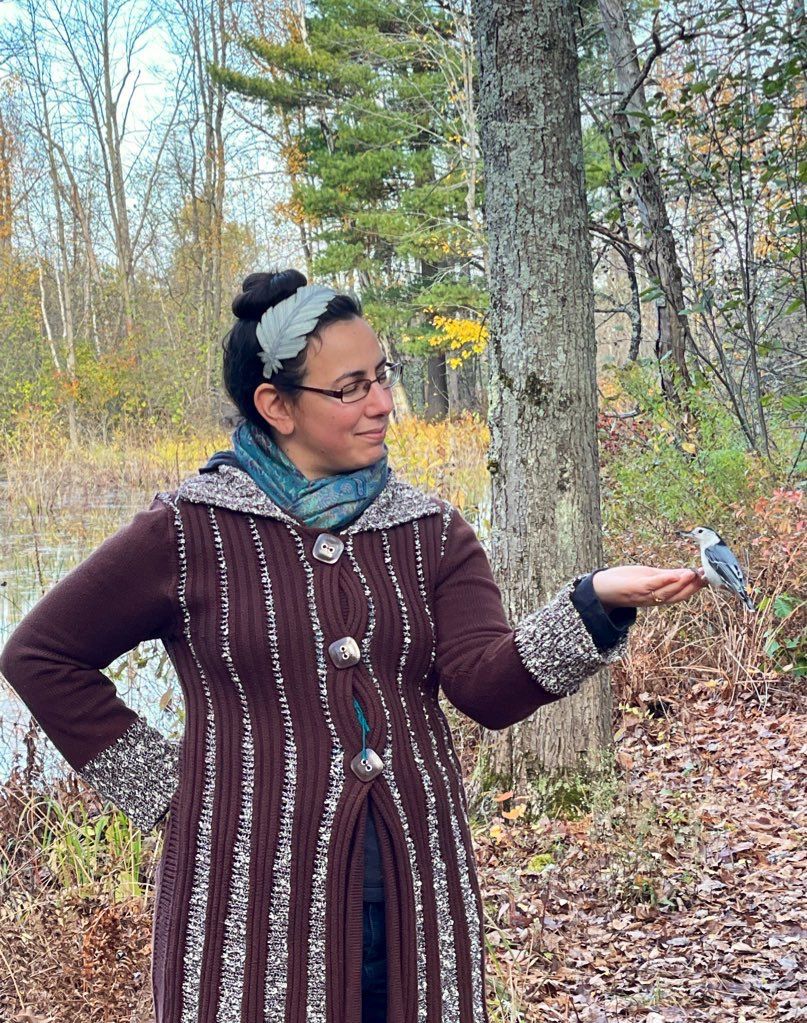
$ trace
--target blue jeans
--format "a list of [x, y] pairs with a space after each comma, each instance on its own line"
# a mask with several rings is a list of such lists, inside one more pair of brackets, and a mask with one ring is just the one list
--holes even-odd
[[386, 1023], [386, 1001], [387, 987], [386, 964], [385, 906], [384, 901], [374, 902], [363, 902], [363, 949], [362, 972], [362, 1023]]

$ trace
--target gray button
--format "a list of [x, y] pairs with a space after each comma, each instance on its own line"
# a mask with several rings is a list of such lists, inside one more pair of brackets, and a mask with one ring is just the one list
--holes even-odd
[[339, 537], [326, 533], [322, 533], [316, 539], [314, 544], [312, 553], [316, 559], [328, 564], [333, 564], [338, 560], [344, 549], [344, 543]]
[[366, 747], [366, 758], [364, 758], [361, 750], [353, 759], [350, 764], [352, 772], [363, 781], [371, 781], [381, 773], [384, 769], [384, 763], [381, 759], [371, 748]]
[[328, 648], [328, 652], [334, 664], [339, 668], [344, 668], [352, 666], [358, 663], [361, 658], [360, 648], [353, 637], [347, 636], [332, 642]]

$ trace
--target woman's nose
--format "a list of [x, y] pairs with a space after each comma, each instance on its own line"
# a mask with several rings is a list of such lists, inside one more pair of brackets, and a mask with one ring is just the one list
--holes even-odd
[[380, 412], [390, 412], [393, 406], [392, 389], [382, 387], [378, 381], [374, 381], [370, 388], [367, 398], [367, 410], [377, 410]]

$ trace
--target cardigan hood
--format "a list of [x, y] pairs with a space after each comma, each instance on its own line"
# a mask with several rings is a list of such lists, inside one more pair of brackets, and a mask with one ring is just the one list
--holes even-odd
[[[300, 525], [299, 521], [272, 501], [247, 472], [240, 467], [234, 454], [230, 452], [216, 452], [197, 475], [185, 479], [177, 490], [177, 497], [182, 500], [211, 505], [271, 518], [294, 525]], [[352, 523], [338, 534], [353, 534], [368, 530], [382, 530], [430, 514], [441, 514], [447, 504], [417, 488], [401, 478], [391, 466], [387, 482], [372, 504]]]

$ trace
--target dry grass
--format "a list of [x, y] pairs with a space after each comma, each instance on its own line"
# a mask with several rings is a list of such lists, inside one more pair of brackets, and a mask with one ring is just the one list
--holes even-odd
[[[788, 617], [777, 617], [783, 598], [792, 597], [803, 602], [807, 596], [807, 537], [803, 522], [802, 504], [782, 495], [758, 503], [760, 514], [744, 522], [731, 542], [736, 550], [749, 552], [748, 574], [757, 611], [749, 613], [738, 599], [724, 591], [704, 590], [690, 601], [642, 614], [631, 638], [630, 656], [618, 669], [624, 700], [635, 702], [643, 691], [672, 695], [680, 699], [712, 690], [716, 699], [732, 701], [750, 690], [763, 708], [771, 701], [803, 701], [802, 678], [794, 673], [794, 658], [807, 656], [807, 604], [803, 603]], [[615, 554], [610, 563], [637, 562], [672, 566], [697, 563], [697, 550], [679, 543], [660, 543], [653, 548], [637, 545]], [[783, 645], [788, 639], [802, 644], [790, 654], [783, 648], [775, 659], [767, 653], [773, 642]]]

